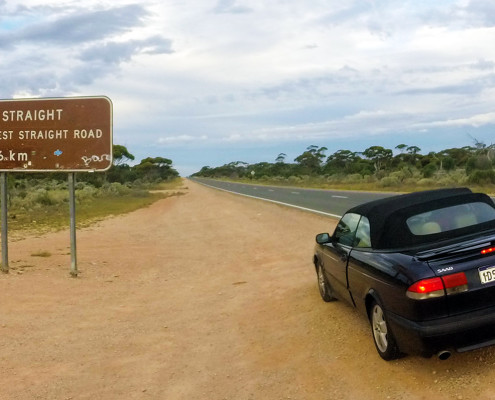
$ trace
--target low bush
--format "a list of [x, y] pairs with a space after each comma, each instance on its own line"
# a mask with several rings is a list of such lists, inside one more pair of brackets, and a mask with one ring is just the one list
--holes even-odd
[[[16, 230], [32, 230], [41, 231], [64, 228], [68, 227], [69, 221], [69, 192], [67, 182], [51, 180], [24, 179], [14, 182], [9, 188], [9, 197], [8, 212], [10, 217], [9, 229]], [[132, 184], [123, 184], [116, 182], [102, 184], [100, 188], [86, 182], [77, 182], [75, 192], [77, 207], [76, 215], [78, 224], [86, 225], [92, 221], [100, 219], [106, 216], [126, 213], [148, 205], [163, 197], [177, 194], [150, 193], [150, 188], [165, 189], [175, 188], [182, 184], [181, 179], [173, 181], [162, 182], [154, 186], [148, 182], [140, 182], [136, 185]]]
[[363, 180], [363, 178], [361, 174], [352, 174], [345, 176], [342, 181], [344, 183], [361, 183]]
[[495, 184], [495, 172], [492, 168], [488, 170], [474, 170], [469, 176], [469, 182], [473, 184], [482, 185], [484, 185]]
[[380, 186], [383, 187], [393, 187], [399, 184], [400, 182], [398, 178], [394, 176], [389, 176], [382, 178], [379, 183]]

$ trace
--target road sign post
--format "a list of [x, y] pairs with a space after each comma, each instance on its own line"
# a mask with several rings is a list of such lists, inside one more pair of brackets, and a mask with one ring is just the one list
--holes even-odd
[[70, 231], [71, 253], [71, 264], [70, 273], [72, 277], [77, 277], [78, 273], [77, 260], [76, 232], [76, 215], [75, 192], [75, 173], [70, 172], [68, 176], [69, 190], [69, 199], [70, 221]]
[[6, 172], [69, 172], [69, 203], [71, 223], [71, 276], [77, 276], [75, 205], [75, 172], [98, 172], [108, 170], [112, 164], [112, 112], [112, 104], [109, 98], [102, 96], [97, 97], [81, 97], [38, 99], [0, 100], [0, 157], [2, 237], [2, 270], [8, 273], [7, 204], [7, 186]]
[[7, 188], [7, 175], [4, 171], [0, 175], [1, 197], [1, 232], [2, 244], [1, 248], [2, 252], [2, 263], [1, 268], [3, 273], [8, 273], [9, 269], [8, 254], [8, 212], [7, 201], [8, 197]]

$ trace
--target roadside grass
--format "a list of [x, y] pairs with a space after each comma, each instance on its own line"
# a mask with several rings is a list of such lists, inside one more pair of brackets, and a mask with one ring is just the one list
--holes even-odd
[[[171, 196], [184, 194], [180, 190], [183, 183], [181, 178], [168, 182], [161, 182], [157, 184], [134, 187], [129, 187], [118, 184], [111, 184], [104, 188], [99, 189], [81, 184], [76, 189], [76, 224], [78, 228], [89, 226], [106, 218], [128, 213], [150, 205], [159, 200]], [[11, 199], [11, 204], [8, 209], [8, 231], [29, 232], [40, 233], [65, 229], [69, 228], [70, 221], [68, 189], [58, 187], [53, 189], [43, 191], [41, 196], [33, 203], [27, 203], [25, 197], [16, 201], [15, 197]], [[32, 256], [48, 257], [41, 252]]]
[[160, 182], [154, 185], [153, 188], [155, 190], [177, 190], [183, 188], [183, 189], [187, 189], [187, 187], [183, 187], [183, 180], [180, 178], [178, 178], [173, 180]]

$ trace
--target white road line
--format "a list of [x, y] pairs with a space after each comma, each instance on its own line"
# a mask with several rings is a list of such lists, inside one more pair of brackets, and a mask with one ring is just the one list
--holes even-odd
[[195, 181], [195, 182], [211, 188], [230, 193], [250, 198], [257, 199], [268, 202], [272, 203], [286, 206], [294, 208], [301, 210], [319, 214], [335, 218], [341, 218], [341, 215], [323, 212], [321, 211], [303, 207], [287, 203], [277, 201], [255, 196], [249, 195], [244, 194], [233, 191], [220, 188], [210, 185], [204, 183], [199, 181]]
[[347, 196], [333, 195], [330, 197], [335, 198], [348, 199], [348, 198]]
[[299, 192], [294, 192], [294, 191], [290, 193], [298, 195], [301, 193]]

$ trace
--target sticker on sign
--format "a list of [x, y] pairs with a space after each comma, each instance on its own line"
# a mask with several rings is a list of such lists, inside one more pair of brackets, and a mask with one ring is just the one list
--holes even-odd
[[0, 172], [15, 171], [38, 172], [53, 171], [78, 172], [106, 171], [112, 166], [113, 109], [111, 100], [103, 95], [96, 97], [78, 97], [8, 100], [0, 100]]

